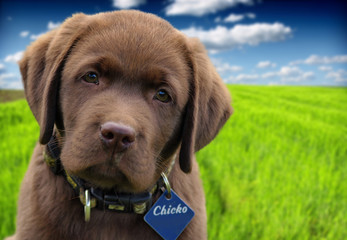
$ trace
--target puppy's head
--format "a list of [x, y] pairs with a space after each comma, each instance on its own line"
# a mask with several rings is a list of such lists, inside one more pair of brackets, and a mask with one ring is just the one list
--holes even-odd
[[61, 159], [64, 167], [68, 172], [82, 178], [96, 186], [106, 188], [116, 188], [121, 191], [139, 192], [148, 189], [157, 181], [161, 172], [169, 167], [170, 161], [179, 149], [179, 163], [183, 172], [190, 173], [193, 154], [212, 140], [231, 114], [230, 98], [227, 90], [208, 58], [203, 46], [196, 39], [189, 39], [172, 27], [169, 23], [155, 16], [135, 11], [120, 11], [89, 16], [82, 14], [75, 15], [64, 22], [60, 28], [45, 35], [32, 44], [27, 50], [20, 64], [27, 100], [40, 126], [40, 144], [48, 144], [55, 125], [60, 134], [62, 147]]

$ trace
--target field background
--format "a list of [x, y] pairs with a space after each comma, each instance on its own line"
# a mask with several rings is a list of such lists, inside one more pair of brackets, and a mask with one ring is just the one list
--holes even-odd
[[[347, 238], [347, 88], [309, 87], [287, 87], [229, 86], [232, 93], [235, 112], [218, 136], [212, 143], [196, 155], [199, 162], [207, 200], [209, 239], [255, 239], [320, 239], [343, 240]], [[0, 239], [14, 232], [15, 228], [16, 203], [21, 180], [26, 170], [30, 156], [39, 134], [39, 129], [25, 101], [20, 100], [0, 104]], [[4, 92], [0, 90], [0, 99], [4, 96]]]

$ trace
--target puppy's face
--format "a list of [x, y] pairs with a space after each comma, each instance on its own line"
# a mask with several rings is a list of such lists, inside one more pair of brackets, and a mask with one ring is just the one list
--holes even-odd
[[152, 186], [168, 166], [170, 158], [165, 151], [166, 144], [178, 134], [181, 130], [183, 112], [188, 100], [190, 73], [190, 69], [183, 48], [179, 46], [180, 36], [172, 29], [163, 36], [163, 30], [147, 26], [143, 24], [140, 31], [130, 31], [132, 22], [130, 20], [124, 27], [129, 31], [120, 31], [119, 23], [114, 23], [108, 28], [98, 28], [79, 39], [71, 51], [65, 65], [61, 80], [61, 87], [59, 95], [61, 112], [65, 130], [61, 159], [64, 167], [68, 172], [81, 178], [94, 185], [105, 188], [115, 188], [121, 191], [143, 191]]
[[179, 157], [179, 164], [184, 173], [189, 173], [194, 152], [208, 144], [216, 135], [232, 112], [229, 93], [210, 61], [204, 48], [198, 40], [187, 38], [165, 21], [153, 15], [134, 11], [120, 11], [99, 14], [90, 16], [78, 14], [65, 21], [60, 28], [46, 34], [33, 43], [26, 51], [20, 65], [27, 100], [40, 126], [40, 144], [47, 144], [52, 136], [54, 124], [60, 133], [61, 155], [62, 163], [66, 171], [85, 180], [94, 186], [104, 188], [114, 188], [119, 191], [138, 192], [151, 188], [161, 175], [169, 166], [176, 152]]

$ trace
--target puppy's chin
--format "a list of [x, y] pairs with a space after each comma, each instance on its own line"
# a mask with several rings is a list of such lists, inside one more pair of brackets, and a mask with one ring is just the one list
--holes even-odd
[[112, 166], [106, 166], [106, 164], [99, 165], [90, 167], [74, 175], [84, 180], [87, 186], [109, 190], [113, 189], [117, 191], [124, 192], [134, 192], [131, 185], [124, 174], [117, 168]]
[[73, 175], [85, 181], [87, 186], [97, 188], [108, 190], [113, 190], [119, 192], [139, 193], [151, 189], [156, 182], [155, 170], [151, 171], [143, 172], [136, 172], [132, 171], [127, 167], [122, 169], [122, 164], [112, 165], [108, 163], [105, 163], [92, 166], [77, 172], [67, 171]]

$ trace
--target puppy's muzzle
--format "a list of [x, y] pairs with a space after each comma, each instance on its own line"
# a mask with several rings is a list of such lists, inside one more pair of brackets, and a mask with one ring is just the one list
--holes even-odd
[[135, 142], [136, 134], [134, 129], [130, 127], [125, 125], [112, 122], [107, 122], [100, 126], [100, 137], [103, 144], [108, 148], [113, 149], [114, 153], [119, 153], [124, 151], [126, 150]]

